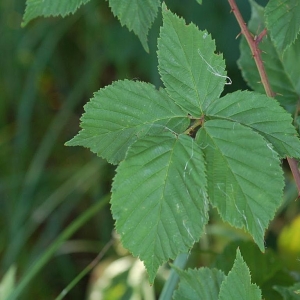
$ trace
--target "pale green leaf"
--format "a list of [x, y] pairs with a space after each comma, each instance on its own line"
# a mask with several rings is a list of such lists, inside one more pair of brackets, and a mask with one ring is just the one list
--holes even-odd
[[37, 17], [42, 16], [46, 17], [53, 16], [60, 16], [64, 17], [69, 14], [73, 14], [81, 5], [85, 4], [91, 0], [26, 0], [26, 6], [25, 13], [23, 19], [22, 26], [25, 26], [28, 22]]
[[237, 250], [236, 258], [233, 266], [231, 270], [226, 278], [223, 282], [220, 289], [219, 300], [242, 300], [240, 299], [247, 300], [262, 300], [261, 292], [258, 286], [251, 283], [251, 278], [249, 270], [241, 255], [240, 250]]
[[163, 90], [157, 90], [150, 84], [141, 82], [124, 80], [116, 82], [109, 86], [98, 91], [90, 102], [85, 105], [85, 112], [81, 119], [81, 126], [82, 130], [73, 139], [65, 144], [69, 146], [81, 146], [88, 147], [93, 152], [114, 164], [119, 163], [124, 158], [129, 146], [139, 138], [146, 134], [150, 131], [157, 132], [168, 130], [180, 133], [188, 126], [188, 120], [183, 112], [167, 95]]
[[200, 4], [202, 4], [202, 0], [195, 0]]
[[239, 228], [243, 228], [251, 234], [261, 250], [264, 251], [264, 233], [270, 221], [274, 218], [275, 212], [281, 204], [283, 195], [284, 179], [277, 154], [261, 135], [249, 128], [238, 123], [225, 120], [211, 120], [204, 123], [204, 125], [197, 133], [196, 140], [203, 149], [207, 166], [208, 192], [210, 197], [210, 201], [218, 210], [223, 219], [232, 225]]
[[114, 15], [117, 16], [123, 26], [126, 25], [130, 31], [133, 31], [139, 38], [145, 50], [149, 52], [147, 41], [147, 35], [150, 28], [157, 15], [160, 4], [160, 0], [137, 0], [127, 1], [113, 0], [109, 0], [109, 4]]
[[[283, 105], [296, 104], [300, 97], [300, 83], [299, 68], [297, 62], [299, 60], [300, 46], [300, 38], [297, 39], [285, 52], [283, 56], [274, 46], [269, 36], [265, 36], [259, 46], [262, 51], [261, 55], [272, 90], [276, 93], [276, 99]], [[256, 91], [263, 93], [265, 93], [258, 71], [246, 40], [242, 38], [240, 45], [241, 56], [238, 62], [242, 70], [242, 74], [248, 85]], [[252, 13], [250, 22], [249, 23], [249, 30], [255, 35], [257, 34], [265, 27], [264, 22], [264, 9], [252, 0], [251, 1]]]
[[211, 104], [206, 111], [206, 116], [214, 118], [220, 118], [243, 124], [259, 132], [267, 140], [272, 144], [275, 150], [279, 153], [281, 157], [291, 157], [300, 158], [300, 142], [295, 129], [292, 124], [292, 118], [279, 104], [276, 100], [263, 95], [252, 92], [242, 91], [237, 91], [213, 102]]
[[113, 217], [116, 221], [116, 228], [121, 237], [123, 245], [143, 261], [148, 271], [150, 281], [152, 284], [158, 267], [169, 259], [173, 259], [180, 253], [186, 253], [200, 237], [208, 220], [208, 202], [206, 192], [205, 166], [201, 150], [192, 138], [186, 135], [175, 135], [171, 133], [165, 133], [157, 136], [146, 136], [132, 145], [125, 160], [120, 163], [113, 183], [111, 204]]
[[14, 265], [12, 265], [3, 276], [0, 283], [0, 299], [8, 299], [8, 297], [12, 292], [15, 288], [16, 282], [16, 266]]
[[186, 271], [176, 270], [180, 277], [180, 282], [178, 290], [175, 291], [174, 296], [174, 300], [197, 300], [201, 299], [210, 300], [214, 300], [218, 299], [219, 292], [220, 288], [222, 282], [226, 277], [222, 271], [215, 269], [203, 268], [197, 269], [199, 270], [193, 269], [195, 270], [190, 269]]
[[197, 117], [201, 116], [207, 105], [213, 100], [219, 97], [223, 89], [226, 79], [225, 64], [222, 56], [214, 53], [215, 49], [215, 43], [206, 31], [200, 31], [194, 24], [186, 25], [184, 19], [180, 18], [173, 14], [163, 4], [163, 25], [160, 32], [160, 37], [158, 41], [158, 50], [159, 72], [167, 91], [171, 98], [193, 116]]
[[300, 31], [300, 4], [299, 0], [270, 0], [267, 5], [265, 9], [265, 13], [266, 23], [268, 29], [271, 35], [271, 39], [272, 39], [276, 47], [281, 53], [287, 49], [295, 40]]

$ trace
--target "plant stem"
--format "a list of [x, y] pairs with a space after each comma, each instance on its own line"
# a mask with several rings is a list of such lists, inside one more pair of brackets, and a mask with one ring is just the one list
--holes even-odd
[[[264, 29], [255, 39], [248, 29], [246, 24], [236, 4], [235, 0], [227, 0], [235, 17], [241, 29], [241, 34], [243, 34], [250, 48], [253, 58], [255, 62], [263, 85], [267, 96], [270, 97], [274, 97], [276, 94], [272, 91], [266, 72], [261, 56], [261, 51], [258, 46], [258, 45], [267, 33], [267, 29]], [[298, 163], [296, 159], [287, 157], [288, 162], [294, 178], [298, 191], [298, 197], [300, 197], [300, 175], [298, 167]]]
[[260, 38], [256, 39], [253, 36], [248, 29], [246, 24], [235, 2], [235, 0], [228, 0], [229, 3], [232, 11], [241, 29], [241, 33], [245, 36], [247, 42], [251, 50], [252, 55], [256, 64], [261, 80], [262, 83], [266, 92], [267, 96], [272, 97], [276, 96], [275, 95], [270, 86], [268, 78], [261, 58], [261, 52], [259, 48], [258, 49], [258, 44], [266, 33], [266, 30], [263, 31], [263, 36], [259, 35]]
[[104, 255], [109, 249], [113, 244], [114, 241], [113, 237], [105, 246], [92, 262], [79, 273], [68, 285], [55, 299], [56, 300], [62, 300], [73, 287], [85, 276], [97, 265]]
[[[172, 268], [170, 272], [170, 273], [169, 277], [164, 286], [161, 294], [159, 298], [159, 300], [171, 300], [175, 289], [176, 289], [178, 281], [179, 281], [179, 276], [176, 272], [174, 268]], [[173, 265], [178, 268], [180, 269], [184, 269], [186, 264], [187, 263], [189, 254], [187, 253], [182, 253], [184, 254], [179, 254], [175, 260]]]

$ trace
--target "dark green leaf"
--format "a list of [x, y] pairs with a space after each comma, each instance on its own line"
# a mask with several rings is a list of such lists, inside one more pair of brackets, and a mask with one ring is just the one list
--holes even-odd
[[106, 159], [113, 164], [119, 163], [124, 158], [129, 146], [139, 138], [148, 133], [156, 131], [157, 132], [167, 130], [171, 131], [182, 132], [188, 125], [188, 120], [183, 112], [167, 95], [163, 90], [158, 91], [150, 84], [125, 80], [116, 82], [109, 86], [98, 91], [90, 102], [85, 105], [85, 112], [81, 119], [81, 126], [82, 130], [73, 139], [65, 144], [69, 146], [76, 146], [78, 145], [90, 148], [91, 151]]
[[281, 294], [284, 300], [299, 300], [300, 298], [300, 283], [297, 283], [292, 286], [288, 287], [280, 286], [274, 286], [274, 289]]
[[222, 218], [232, 225], [239, 228], [243, 228], [251, 234], [261, 250], [264, 251], [264, 232], [282, 202], [284, 179], [277, 154], [267, 142], [260, 135], [249, 128], [238, 123], [224, 120], [212, 120], [204, 123], [204, 125], [197, 134], [196, 139], [200, 146], [204, 152], [207, 165], [208, 191], [211, 203], [217, 208]]
[[121, 162], [117, 170], [117, 174], [114, 180], [111, 199], [113, 217], [116, 221], [116, 228], [121, 237], [123, 245], [143, 261], [148, 271], [150, 281], [152, 284], [158, 267], [169, 259], [174, 259], [178, 254], [187, 252], [200, 237], [208, 220], [208, 202], [206, 191], [205, 166], [201, 150], [191, 137], [184, 135], [175, 135], [171, 133], [167, 133], [157, 136], [147, 136], [135, 142], [129, 150], [125, 161]]

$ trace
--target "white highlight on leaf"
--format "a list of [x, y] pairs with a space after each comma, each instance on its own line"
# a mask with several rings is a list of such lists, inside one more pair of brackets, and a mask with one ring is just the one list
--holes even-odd
[[277, 158], [277, 153], [273, 148], [271, 143], [267, 143], [267, 147], [271, 150], [273, 157], [273, 158]]
[[208, 206], [209, 204], [207, 194], [206, 195], [205, 191], [201, 190], [199, 190], [199, 194], [202, 194], [205, 206]]
[[[192, 152], [190, 157], [186, 163], [184, 168], [184, 172], [183, 177], [185, 182], [185, 177], [186, 175], [189, 162], [191, 161], [194, 155], [194, 141], [195, 140], [191, 139], [192, 145]], [[191, 174], [192, 168], [190, 168], [188, 172], [188, 176], [189, 175]]]
[[178, 133], [177, 133], [168, 127], [164, 125], [160, 124], [154, 124], [152, 123], [148, 125], [150, 125], [150, 126], [148, 130], [148, 133], [152, 128], [153, 127], [157, 127], [162, 128], [162, 129], [170, 132], [177, 137], [178, 137]]
[[203, 35], [203, 39], [207, 39], [206, 38], [208, 35], [206, 31]]
[[237, 122], [233, 122], [233, 132], [235, 128], [235, 126]]
[[195, 240], [192, 234], [191, 233], [189, 228], [186, 224], [185, 220], [183, 220], [182, 224], [183, 222], [183, 225], [191, 238], [192, 238], [193, 242], [194, 244], [195, 242]]
[[207, 62], [201, 53], [200, 49], [198, 49], [198, 53], [204, 62], [207, 64], [208, 68], [207, 70], [213, 74], [213, 75], [227, 79], [226, 80], [225, 85], [231, 85], [232, 83], [232, 81], [230, 77], [220, 74], [221, 73], [217, 70]]
[[[230, 201], [234, 201], [235, 200], [220, 187], [226, 185], [223, 183], [217, 183], [217, 186], [220, 191], [224, 194], [226, 198], [230, 199]], [[231, 184], [232, 189], [233, 191], [233, 188]]]
[[263, 234], [264, 232], [264, 230], [260, 221], [258, 218], [256, 218], [259, 226], [262, 232]]
[[243, 218], [245, 221], [246, 227], [249, 231], [249, 228], [246, 216], [245, 215], [244, 211], [243, 209], [242, 213], [236, 204], [235, 202], [235, 206], [237, 210]]

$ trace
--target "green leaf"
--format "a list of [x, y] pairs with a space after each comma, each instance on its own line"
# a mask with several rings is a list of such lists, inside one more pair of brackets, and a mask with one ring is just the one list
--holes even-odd
[[117, 170], [117, 174], [114, 180], [111, 200], [113, 217], [116, 221], [116, 228], [121, 237], [123, 245], [143, 261], [148, 271], [150, 281], [152, 284], [158, 267], [169, 259], [174, 259], [178, 254], [187, 252], [200, 237], [208, 220], [208, 202], [206, 192], [205, 166], [201, 150], [190, 136], [182, 135], [175, 135], [171, 133], [166, 133], [156, 136], [147, 136], [139, 140], [131, 146], [125, 161], [121, 162]]
[[194, 24], [186, 25], [184, 20], [173, 14], [163, 5], [162, 9], [163, 15], [163, 25], [160, 31], [160, 37], [158, 41], [158, 52], [159, 72], [167, 92], [174, 101], [183, 108], [191, 115], [197, 117], [201, 116], [207, 105], [213, 100], [219, 97], [223, 89], [226, 79], [225, 64], [222, 56], [214, 54], [215, 48], [215, 44], [210, 35], [205, 31], [200, 31]]
[[[297, 62], [299, 58], [300, 46], [300, 37], [285, 51], [284, 55], [276, 49], [270, 37], [266, 36], [259, 45], [259, 47], [262, 51], [261, 55], [272, 90], [276, 93], [276, 99], [284, 106], [292, 104], [296, 104], [300, 96], [300, 80]], [[252, 89], [261, 93], [265, 93], [258, 71], [246, 40], [242, 38], [240, 45], [241, 56], [238, 62], [239, 65], [242, 70], [242, 75]], [[264, 22], [264, 9], [252, 0], [250, 2], [252, 9], [251, 19], [249, 23], [249, 29], [254, 35], [259, 33], [260, 30], [265, 27]]]
[[261, 250], [264, 251], [264, 232], [267, 227], [270, 220], [274, 218], [275, 212], [281, 204], [283, 195], [284, 179], [277, 154], [267, 142], [260, 135], [249, 128], [238, 123], [224, 120], [211, 120], [204, 123], [204, 125], [197, 133], [196, 140], [203, 149], [207, 166], [208, 192], [211, 202], [218, 210], [223, 219], [232, 225], [239, 228], [243, 228], [251, 234]]
[[283, 298], [283, 300], [299, 300], [300, 298], [300, 290], [299, 292], [300, 287], [300, 283], [299, 282], [290, 287], [278, 286], [274, 286], [274, 289], [278, 292], [280, 293]]
[[66, 143], [67, 146], [82, 146], [90, 148], [91, 151], [106, 159], [111, 163], [116, 164], [123, 160], [127, 151], [129, 146], [139, 138], [150, 132], [159, 132], [165, 130], [174, 131], [181, 133], [188, 125], [188, 120], [183, 112], [167, 95], [162, 89], [158, 91], [150, 84], [139, 82], [125, 80], [116, 82], [109, 86], [98, 91], [90, 102], [85, 105], [85, 112], [81, 119], [81, 126], [82, 130], [73, 139]]
[[300, 142], [295, 129], [292, 125], [292, 117], [280, 106], [276, 100], [263, 95], [245, 91], [237, 91], [213, 102], [211, 104], [207, 109], [206, 116], [215, 117], [237, 122], [247, 126], [253, 129], [259, 133], [268, 141], [272, 144], [275, 150], [279, 153], [281, 158], [286, 157], [291, 157], [300, 158]]
[[279, 285], [292, 285], [294, 282], [292, 276], [288, 270], [282, 266], [282, 259], [277, 256], [272, 250], [271, 248], [267, 248], [265, 253], [262, 253], [253, 242], [240, 240], [232, 242], [226, 246], [222, 253], [217, 256], [215, 262], [212, 267], [222, 270], [226, 275], [230, 270], [234, 262], [236, 254], [236, 250], [239, 248], [247, 265], [251, 271], [252, 282], [257, 284], [261, 288], [263, 299], [282, 300], [278, 293], [273, 288], [274, 284]]
[[240, 299], [247, 300], [262, 300], [261, 292], [258, 286], [254, 284], [251, 284], [251, 278], [249, 270], [241, 255], [240, 250], [237, 250], [236, 258], [233, 266], [231, 270], [226, 278], [223, 282], [220, 289], [219, 300], [242, 300]]
[[196, 3], [202, 4], [202, 0], [195, 0], [198, 2]]
[[37, 17], [42, 16], [46, 17], [55, 16], [60, 16], [64, 17], [69, 14], [73, 14], [81, 5], [85, 4], [91, 0], [26, 0], [26, 6], [25, 13], [23, 19], [22, 26], [27, 26], [28, 22]]
[[109, 4], [114, 15], [117, 16], [123, 26], [126, 25], [130, 31], [133, 31], [139, 38], [145, 50], [149, 52], [147, 41], [147, 35], [150, 28], [157, 15], [160, 4], [160, 0], [137, 0], [127, 1], [113, 0], [109, 0]]
[[180, 282], [178, 290], [175, 291], [174, 296], [174, 300], [197, 300], [201, 299], [210, 300], [214, 300], [218, 299], [219, 292], [221, 284], [226, 277], [222, 271], [215, 269], [203, 268], [197, 269], [199, 270], [193, 269], [195, 270], [190, 269], [186, 271], [176, 269], [176, 271], [180, 276]]
[[279, 52], [284, 52], [295, 40], [300, 31], [300, 17], [299, 19], [300, 11], [300, 5], [299, 0], [284, 0], [286, 1], [278, 0], [270, 0], [267, 5], [265, 9], [265, 15], [266, 23], [267, 27], [271, 34], [271, 38]]
[[232, 242], [226, 246], [222, 253], [217, 256], [213, 267], [220, 269], [227, 274], [232, 267], [236, 255], [236, 251], [238, 247], [243, 254], [243, 257], [252, 274], [252, 281], [261, 286], [276, 274], [282, 267], [281, 259], [275, 255], [275, 254], [271, 249], [267, 249], [265, 253], [262, 253], [254, 243], [250, 241], [243, 241], [241, 240]]

